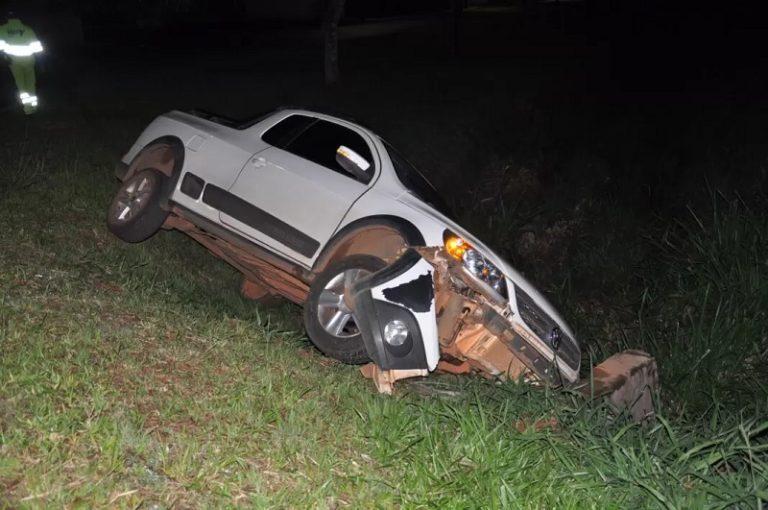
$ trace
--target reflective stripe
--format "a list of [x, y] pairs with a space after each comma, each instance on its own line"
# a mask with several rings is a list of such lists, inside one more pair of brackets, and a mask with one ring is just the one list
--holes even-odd
[[3, 40], [0, 40], [0, 51], [3, 51], [9, 55], [22, 57], [29, 56], [43, 51], [43, 47], [40, 41], [37, 40], [25, 45], [18, 45], [10, 44]]
[[[37, 106], [38, 102], [38, 100], [37, 96], [30, 95], [25, 93], [21, 93], [20, 96], [21, 103], [26, 105], [27, 104], [34, 106]], [[22, 94], [27, 94], [25, 95]]]

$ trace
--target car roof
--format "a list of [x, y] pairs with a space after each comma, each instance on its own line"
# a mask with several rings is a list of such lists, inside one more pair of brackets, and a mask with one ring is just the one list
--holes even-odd
[[317, 110], [300, 107], [286, 106], [277, 107], [270, 115], [285, 112], [289, 112], [299, 114], [307, 114], [313, 116], [318, 116], [346, 122], [354, 125], [370, 133], [375, 135], [375, 132], [358, 120], [350, 116], [343, 113], [329, 111], [327, 110]]

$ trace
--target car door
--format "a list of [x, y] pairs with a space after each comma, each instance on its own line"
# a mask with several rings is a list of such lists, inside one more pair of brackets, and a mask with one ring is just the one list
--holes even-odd
[[217, 190], [225, 190], [230, 188], [257, 148], [247, 144], [235, 144], [206, 133], [199, 132], [189, 136], [185, 149], [184, 166], [176, 187], [171, 198], [173, 202], [209, 220], [216, 222], [220, 222], [220, 211], [216, 204], [209, 203], [208, 190], [215, 196]]
[[[372, 147], [364, 134], [351, 126], [303, 115], [291, 115], [263, 134], [263, 139], [274, 146], [253, 155], [227, 193], [232, 197], [230, 203], [221, 208], [221, 222], [291, 258], [308, 265], [317, 253], [318, 249], [327, 242], [353, 203], [367, 190], [376, 170]], [[366, 179], [355, 178], [344, 170], [336, 161], [336, 152], [341, 145], [350, 148], [371, 163]]]

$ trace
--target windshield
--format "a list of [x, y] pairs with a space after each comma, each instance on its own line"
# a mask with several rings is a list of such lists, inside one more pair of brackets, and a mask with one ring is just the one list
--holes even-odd
[[447, 217], [453, 218], [452, 211], [446, 202], [439, 194], [431, 183], [409, 162], [388, 143], [384, 142], [391, 160], [397, 176], [401, 183], [413, 194], [436, 209]]

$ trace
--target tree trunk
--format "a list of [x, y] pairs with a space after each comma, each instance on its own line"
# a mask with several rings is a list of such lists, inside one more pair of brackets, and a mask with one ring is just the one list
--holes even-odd
[[324, 53], [324, 71], [326, 84], [330, 85], [338, 82], [340, 74], [339, 70], [338, 47], [338, 24], [342, 16], [346, 0], [328, 0], [323, 21]]

